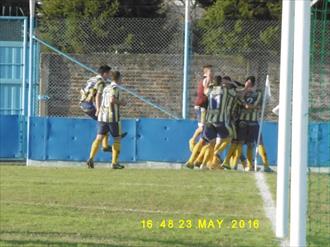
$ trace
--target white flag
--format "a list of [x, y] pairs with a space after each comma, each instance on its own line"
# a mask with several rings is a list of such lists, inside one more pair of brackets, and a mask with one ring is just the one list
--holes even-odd
[[279, 116], [279, 105], [278, 105], [272, 109], [272, 111], [275, 115]]

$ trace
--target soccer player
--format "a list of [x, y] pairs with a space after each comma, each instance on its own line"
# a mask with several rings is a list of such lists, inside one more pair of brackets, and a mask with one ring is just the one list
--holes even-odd
[[235, 126], [232, 125], [233, 121], [232, 116], [236, 106], [236, 100], [237, 96], [235, 85], [234, 83], [229, 76], [225, 76], [222, 78], [222, 82], [221, 86], [224, 91], [224, 95], [223, 96], [227, 98], [223, 98], [224, 102], [222, 106], [225, 108], [219, 110], [221, 111], [219, 112], [223, 111], [224, 117], [224, 123], [229, 133], [228, 137], [223, 138], [221, 135], [221, 132], [217, 134], [220, 136], [220, 142], [216, 143], [214, 150], [213, 157], [208, 163], [208, 167], [210, 168], [215, 167], [219, 167], [221, 163], [221, 158], [220, 160], [219, 154], [229, 145], [232, 138], [235, 137]]
[[112, 169], [122, 169], [125, 167], [118, 163], [119, 156], [121, 147], [120, 144], [121, 137], [120, 114], [120, 106], [126, 106], [126, 101], [120, 97], [120, 93], [118, 85], [121, 81], [121, 76], [119, 71], [113, 71], [112, 74], [112, 80], [111, 84], [106, 86], [103, 91], [102, 101], [99, 108], [97, 109], [98, 115], [98, 132], [96, 138], [93, 143], [91, 149], [90, 156], [87, 162], [87, 166], [90, 168], [94, 168], [94, 164], [93, 161], [96, 154], [102, 141], [107, 135], [110, 131], [110, 133], [114, 139], [114, 143], [112, 146]]
[[207, 168], [212, 169], [216, 169], [221, 167], [216, 165], [215, 158], [216, 154], [215, 151], [219, 152], [223, 150], [215, 150], [216, 139], [218, 135], [221, 139], [219, 146], [224, 148], [230, 141], [229, 132], [226, 123], [228, 116], [229, 111], [227, 109], [231, 97], [231, 93], [227, 87], [220, 85], [221, 81], [221, 77], [217, 77], [215, 83], [209, 84], [209, 88], [204, 92], [207, 94], [209, 103], [207, 111], [205, 127], [203, 133], [203, 138], [208, 141], [202, 163], [202, 167], [206, 166]]
[[207, 105], [208, 102], [207, 97], [204, 93], [205, 90], [212, 79], [213, 77], [213, 66], [211, 65], [204, 65], [203, 68], [203, 77], [202, 79], [198, 81], [197, 91], [197, 95], [195, 101], [195, 105], [194, 107], [197, 118], [198, 123], [198, 127], [195, 131], [192, 137], [189, 141], [189, 145], [190, 151], [193, 151], [193, 149], [196, 143], [196, 140], [202, 133], [205, 120]]
[[[89, 79], [85, 87], [81, 91], [80, 107], [83, 111], [86, 114], [93, 119], [97, 121], [97, 117], [101, 103], [103, 91], [111, 75], [111, 68], [107, 65], [101, 65], [98, 70], [98, 75]], [[108, 143], [108, 135], [102, 140], [102, 150], [106, 152], [111, 152], [112, 150], [111, 146]]]
[[[233, 100], [228, 109], [230, 112], [229, 116], [230, 118], [228, 122], [229, 122], [229, 128], [232, 139], [231, 140], [231, 145], [224, 162], [226, 164], [232, 163], [235, 164], [235, 156], [237, 148], [238, 142], [239, 142], [237, 136], [238, 122], [240, 111], [241, 106], [240, 105], [240, 101], [239, 97], [241, 92], [245, 85], [237, 81], [232, 81], [230, 77], [226, 76], [223, 78], [223, 82], [230, 88], [235, 90], [236, 92], [236, 96]], [[243, 166], [244, 168], [246, 164], [246, 160], [243, 154], [242, 154], [240, 158]], [[237, 165], [232, 165], [235, 170], [237, 169]], [[227, 164], [226, 168], [228, 169], [231, 167]]]
[[[258, 90], [256, 90], [255, 83], [255, 76], [251, 76], [246, 79], [245, 84], [245, 88], [243, 92], [242, 102], [241, 103], [242, 107], [239, 116], [239, 121], [237, 134], [239, 142], [236, 147], [232, 146], [227, 155], [231, 155], [233, 151], [232, 148], [237, 148], [235, 158], [234, 165], [237, 165], [237, 158], [241, 156], [242, 150], [242, 145], [247, 143], [247, 167], [244, 169], [247, 171], [252, 171], [253, 169], [252, 158], [253, 160], [253, 145], [257, 142], [259, 127], [258, 121], [259, 109], [258, 109], [261, 102], [261, 92]], [[270, 172], [271, 170], [268, 163], [264, 163], [264, 172]], [[222, 167], [229, 168], [227, 156], [224, 161]], [[263, 157], [265, 154], [265, 150], [261, 148], [259, 152], [263, 159], [268, 157]]]
[[81, 93], [80, 106], [84, 113], [88, 115], [90, 117], [95, 120], [97, 120], [97, 115], [96, 113], [100, 106], [102, 93], [105, 86], [106, 86], [107, 82], [111, 75], [111, 69], [112, 68], [107, 65], [103, 65], [99, 67], [98, 71], [98, 75], [89, 79], [87, 82], [86, 86], [82, 89], [81, 88]]
[[[203, 162], [206, 150], [208, 149], [208, 146], [206, 145], [207, 141], [206, 139], [202, 137], [203, 138], [199, 141], [198, 145], [202, 145], [198, 154], [197, 158], [193, 160], [192, 158], [191, 161], [191, 162], [193, 166], [195, 166], [200, 167], [200, 166]], [[222, 77], [220, 76], [216, 76], [215, 78], [215, 82], [209, 80], [209, 82], [205, 84], [204, 91], [203, 93], [207, 92], [209, 86], [213, 87], [213, 85], [220, 85], [222, 80]], [[205, 109], [205, 113], [207, 113], [207, 112]], [[207, 103], [206, 105], [208, 105]], [[205, 122], [205, 119], [204, 120]], [[204, 129], [204, 126], [203, 127]]]

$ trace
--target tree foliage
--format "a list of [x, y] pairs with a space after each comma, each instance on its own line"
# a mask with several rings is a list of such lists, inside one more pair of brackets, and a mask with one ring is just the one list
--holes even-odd
[[[216, 0], [206, 11], [205, 15], [203, 17], [198, 23], [198, 28], [202, 30], [203, 35], [202, 42], [205, 48], [208, 53], [228, 53], [240, 51], [245, 52], [247, 56], [252, 52], [257, 52], [264, 49], [268, 49], [273, 47], [278, 46], [280, 37], [280, 26], [278, 20], [280, 19], [281, 11], [281, 0]], [[272, 25], [270, 21], [276, 21]]]
[[[110, 51], [113, 46], [121, 46], [127, 49], [134, 44], [135, 35], [126, 31], [130, 28], [125, 26], [125, 22], [109, 22], [109, 19], [116, 17], [160, 17], [163, 15], [162, 8], [162, 0], [83, 0], [72, 0], [68, 1], [58, 0], [42, 0], [42, 7], [39, 11], [41, 15], [39, 23], [39, 32], [42, 38], [64, 51], [69, 52], [82, 53], [88, 51], [104, 51], [104, 45], [108, 43]], [[113, 36], [114, 30], [120, 31], [120, 35]]]

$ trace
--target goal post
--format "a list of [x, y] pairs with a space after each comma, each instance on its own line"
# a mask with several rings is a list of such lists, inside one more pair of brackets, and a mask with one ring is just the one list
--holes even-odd
[[281, 47], [280, 76], [279, 112], [278, 127], [278, 143], [277, 166], [277, 184], [276, 207], [276, 236], [280, 238], [288, 237], [288, 229], [289, 224], [288, 220], [289, 214], [289, 171], [290, 161], [291, 139], [291, 112], [292, 90], [293, 55], [293, 48], [294, 18], [293, 20], [294, 12], [294, 1], [289, 1], [283, 0], [282, 3]]
[[306, 232], [307, 198], [307, 184], [308, 140], [308, 103], [309, 77], [310, 43], [310, 32], [311, 10], [311, 6], [309, 1], [295, 1], [294, 50], [293, 77], [293, 97], [292, 106], [294, 110], [292, 112], [292, 132], [291, 165], [291, 186], [290, 233], [290, 246], [306, 246]]

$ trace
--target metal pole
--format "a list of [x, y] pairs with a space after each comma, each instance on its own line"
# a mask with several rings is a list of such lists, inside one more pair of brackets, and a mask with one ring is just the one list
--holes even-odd
[[190, 14], [190, 6], [189, 0], [185, 0], [185, 20], [184, 49], [184, 60], [183, 81], [183, 91], [182, 112], [182, 118], [186, 120], [187, 116], [189, 105], [189, 54], [189, 44], [190, 46], [189, 39], [189, 34]]
[[32, 93], [33, 75], [32, 71], [33, 65], [33, 24], [34, 16], [35, 4], [35, 0], [29, 0], [30, 10], [30, 18], [29, 39], [29, 63], [28, 61], [29, 67], [29, 76], [28, 81], [29, 79], [28, 96], [28, 104], [27, 125], [27, 165], [29, 165], [30, 153], [30, 133], [31, 125], [32, 105]]
[[292, 140], [291, 161], [292, 165], [291, 170], [291, 183], [290, 240], [290, 246], [306, 246], [306, 224], [307, 202], [307, 162], [308, 148], [307, 144], [308, 138], [308, 101], [309, 79], [310, 38], [310, 24], [311, 12], [310, 1], [295, 1], [295, 16], [294, 49], [293, 86], [293, 106], [294, 111], [292, 113]]
[[276, 237], [283, 238], [288, 236], [289, 220], [289, 170], [290, 164], [291, 136], [291, 118], [292, 84], [293, 62], [294, 14], [294, 1], [282, 0], [282, 17], [281, 46], [280, 79], [279, 113], [278, 128], [278, 142], [277, 165], [277, 184], [276, 207]]
[[21, 100], [22, 100], [21, 105], [22, 111], [21, 113], [25, 118], [26, 114], [26, 71], [27, 65], [26, 60], [27, 42], [27, 18], [24, 19], [23, 28], [23, 40], [22, 59], [22, 95]]

